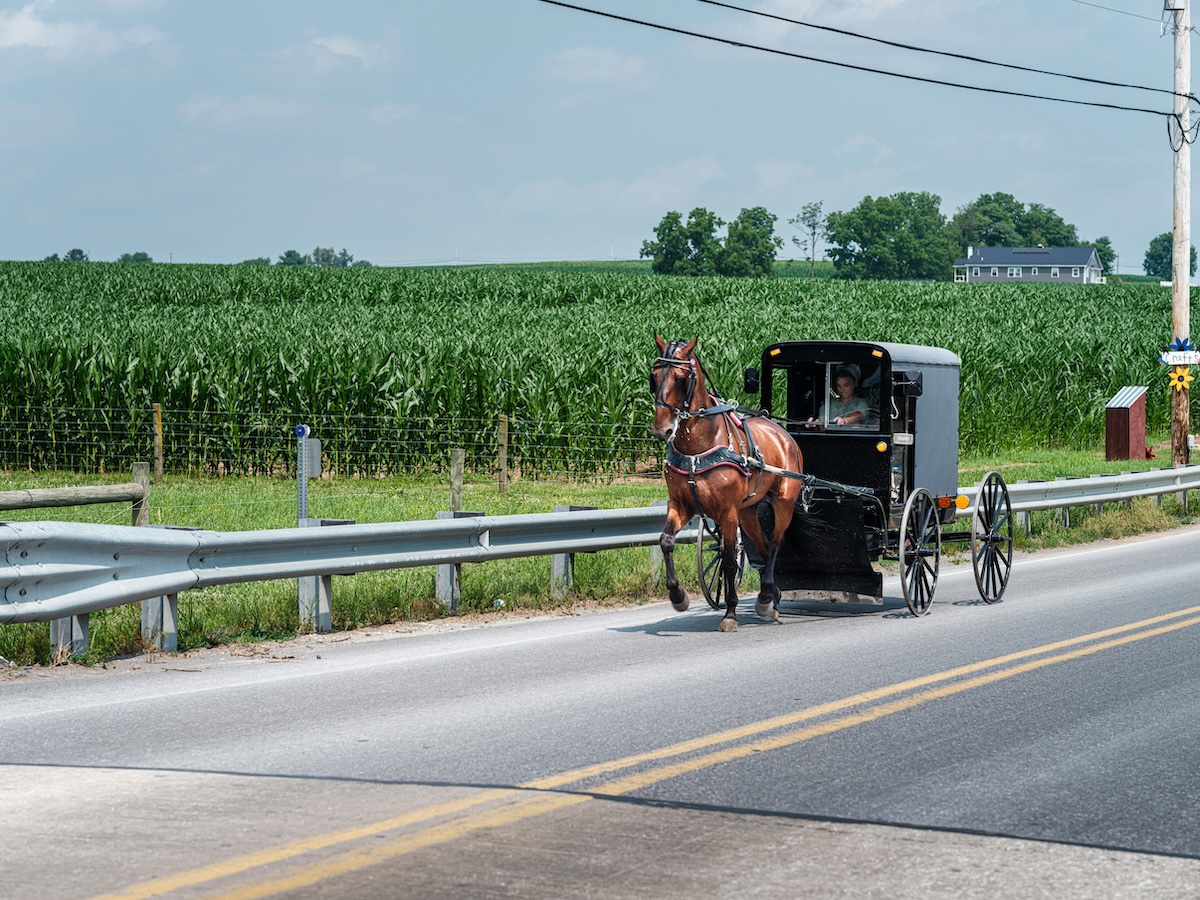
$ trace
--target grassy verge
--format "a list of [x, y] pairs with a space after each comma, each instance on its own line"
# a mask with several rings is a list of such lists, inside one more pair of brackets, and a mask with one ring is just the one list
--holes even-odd
[[[502, 609], [513, 612], [566, 608], [577, 603], [619, 605], [661, 598], [664, 590], [651, 574], [649, 549], [641, 548], [577, 556], [574, 591], [567, 598], [554, 597], [549, 590], [549, 559], [541, 558], [499, 561], [462, 567], [460, 613], [469, 616]], [[227, 531], [294, 527], [296, 501], [294, 480], [258, 478], [194, 479], [169, 477], [151, 491], [151, 522]], [[299, 632], [295, 581], [272, 581], [188, 591], [180, 597], [179, 649], [288, 637]], [[432, 519], [449, 504], [449, 488], [439, 481], [416, 479], [371, 480], [323, 479], [310, 485], [309, 515], [372, 522]], [[464, 486], [464, 507], [489, 515], [546, 512], [561, 503], [609, 508], [644, 506], [666, 495], [659, 479], [629, 479], [617, 482], [516, 481], [502, 495], [492, 481], [475, 480]], [[334, 585], [334, 627], [341, 630], [395, 622], [430, 620], [446, 614], [434, 599], [434, 569], [419, 568], [335, 578]], [[1018, 548], [1026, 551], [1169, 529], [1190, 521], [1170, 495], [1159, 506], [1148, 500], [1122, 506], [1072, 508], [1069, 529], [1060, 511], [1033, 513], [1029, 535], [1018, 530]], [[960, 460], [960, 485], [973, 484], [989, 471], [997, 470], [1010, 482], [1148, 469], [1161, 461], [1105, 463], [1102, 453], [1046, 450], [1007, 454], [1002, 458], [967, 457]], [[139, 606], [129, 605], [91, 615], [88, 663], [142, 652]], [[49, 623], [0, 625], [0, 657], [19, 664], [50, 664]], [[7, 521], [62, 520], [128, 524], [129, 508], [117, 504], [56, 510], [50, 509], [5, 513]], [[125, 478], [15, 472], [0, 477], [0, 490], [120, 482]], [[691, 547], [682, 549], [679, 570], [685, 585], [697, 591]], [[743, 590], [754, 590], [754, 574], [749, 572]]]

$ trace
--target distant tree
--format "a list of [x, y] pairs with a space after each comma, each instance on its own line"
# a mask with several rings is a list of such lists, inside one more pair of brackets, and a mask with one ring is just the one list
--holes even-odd
[[824, 218], [822, 213], [823, 201], [817, 201], [803, 206], [800, 214], [788, 220], [789, 225], [801, 230], [806, 237], [792, 236], [792, 242], [805, 252], [810, 263], [810, 275], [815, 276], [815, 263], [818, 240], [825, 239]]
[[45, 257], [43, 261], [46, 262], [56, 262], [60, 261], [60, 256], [56, 253], [54, 253]]
[[271, 266], [271, 260], [267, 257], [258, 257], [250, 259], [244, 260], [239, 265], [262, 266]]
[[344, 247], [337, 255], [335, 265], [341, 267], [350, 267], [355, 259], [351, 253], [350, 255]]
[[705, 208], [694, 208], [685, 225], [679, 212], [673, 211], [666, 215], [655, 230], [657, 241], [644, 241], [639, 256], [653, 258], [652, 270], [660, 274], [693, 275], [717, 275], [722, 246], [716, 235], [717, 229], [726, 223]]
[[73, 248], [64, 255], [64, 261], [88, 261], [89, 259], [87, 254], [81, 249], [77, 248]]
[[1026, 205], [1008, 193], [984, 194], [958, 210], [952, 218], [952, 226], [956, 232], [960, 251], [964, 252], [968, 246], [1078, 246], [1079, 242], [1076, 226], [1066, 223], [1053, 209], [1037, 203]]
[[278, 265], [295, 266], [303, 266], [307, 264], [306, 257], [295, 250], [289, 250], [279, 256]]
[[[1146, 275], [1154, 276], [1162, 280], [1171, 280], [1173, 276], [1173, 232], [1165, 232], [1152, 239], [1144, 257], [1143, 268]], [[1197, 265], [1197, 255], [1195, 246], [1191, 246], [1190, 267], [1190, 274], [1195, 276]]]
[[140, 251], [132, 253], [123, 253], [116, 261], [120, 263], [149, 263], [153, 262], [152, 258], [147, 253]]
[[774, 235], [774, 224], [778, 218], [762, 206], [750, 208], [743, 208], [736, 219], [730, 222], [723, 249], [718, 256], [718, 267], [717, 274], [735, 277], [762, 277], [771, 275], [777, 251], [783, 244], [782, 238]]
[[1101, 236], [1091, 243], [1095, 248], [1101, 263], [1102, 273], [1106, 275], [1112, 273], [1113, 267], [1116, 257], [1115, 251], [1108, 236]]
[[1037, 203], [1032, 203], [1021, 217], [1017, 228], [1024, 246], [1067, 247], [1076, 246], [1080, 244], [1076, 227], [1066, 222], [1052, 209]]
[[837, 276], [841, 278], [870, 279], [923, 279], [946, 280], [950, 279], [956, 249], [953, 229], [940, 212], [940, 196], [926, 192], [901, 192], [887, 197], [873, 198], [868, 196], [856, 207], [848, 212], [833, 212], [826, 218], [826, 233]]
[[351, 263], [349, 267], [356, 268], [369, 268], [373, 267], [372, 263], [367, 260], [363, 259], [359, 259]]
[[324, 248], [317, 246], [308, 257], [307, 264], [314, 266], [329, 267], [339, 265], [338, 261], [338, 257], [333, 248]]

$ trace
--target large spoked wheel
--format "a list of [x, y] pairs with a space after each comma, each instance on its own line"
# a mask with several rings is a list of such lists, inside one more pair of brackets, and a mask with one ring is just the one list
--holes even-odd
[[[701, 515], [698, 545], [698, 569], [702, 591], [706, 600], [713, 609], [719, 610], [723, 608], [725, 595], [725, 574], [720, 563], [721, 531], [715, 521]], [[733, 536], [737, 543], [737, 564], [735, 588], [741, 584], [746, 562], [746, 555], [741, 543], [740, 527]]]
[[928, 490], [920, 488], [911, 494], [904, 508], [899, 535], [899, 554], [903, 595], [909, 609], [914, 616], [923, 616], [928, 612], [936, 587], [939, 569], [941, 546], [941, 525], [936, 504]]
[[988, 604], [997, 602], [1004, 593], [1011, 571], [1014, 532], [1010, 498], [1006, 483], [998, 473], [993, 471], [987, 474], [978, 486], [972, 522], [971, 546], [974, 575], [981, 598]]

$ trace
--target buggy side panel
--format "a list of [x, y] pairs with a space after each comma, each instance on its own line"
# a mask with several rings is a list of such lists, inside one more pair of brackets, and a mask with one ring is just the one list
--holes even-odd
[[[879, 603], [882, 596], [882, 575], [871, 568], [871, 556], [864, 527], [864, 507], [861, 499], [852, 495], [832, 495], [822, 491], [812, 496], [806, 512], [799, 504], [776, 560], [775, 579], [784, 600], [821, 599]], [[747, 540], [746, 553], [752, 565], [761, 569], [762, 560], [755, 547]]]

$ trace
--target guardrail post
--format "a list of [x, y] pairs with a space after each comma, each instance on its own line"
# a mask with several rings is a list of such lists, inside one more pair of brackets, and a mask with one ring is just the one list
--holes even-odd
[[[156, 649], [162, 652], [173, 653], [178, 650], [178, 593], [170, 593], [149, 598], [141, 601], [141, 633], [143, 646], [148, 649]], [[168, 526], [153, 526], [178, 531], [198, 531], [203, 529], [187, 526]]]
[[50, 621], [50, 638], [52, 655], [58, 658], [87, 653], [88, 645], [89, 614], [83, 613]]
[[[337, 573], [328, 573], [297, 578], [298, 592], [298, 609], [300, 625], [309, 628], [318, 633], [328, 633], [333, 631], [332, 620], [332, 575]], [[303, 527], [320, 527], [350, 524], [356, 524], [354, 519], [346, 519], [305, 518]]]
[[[573, 587], [574, 553], [561, 553], [551, 555], [551, 592], [553, 596], [562, 597]], [[554, 512], [568, 512], [597, 509], [593, 506], [567, 505], [555, 505]]]
[[[440, 564], [435, 567], [435, 599], [440, 603], [447, 605], [450, 615], [457, 615], [460, 596], [461, 564]], [[437, 512], [437, 520], [483, 517], [483, 512], [452, 510]]]
[[141, 632], [144, 646], [170, 653], [176, 652], [178, 648], [178, 593], [173, 593], [146, 599], [141, 602]]

